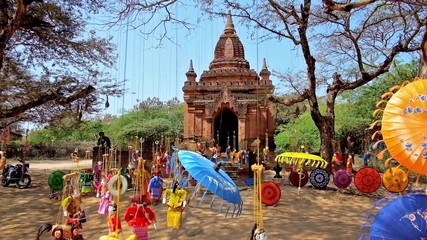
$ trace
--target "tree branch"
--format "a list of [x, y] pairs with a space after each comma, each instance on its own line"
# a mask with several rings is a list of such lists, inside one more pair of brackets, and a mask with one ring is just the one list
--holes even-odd
[[55, 92], [51, 92], [42, 94], [35, 99], [24, 104], [14, 107], [10, 109], [1, 111], [0, 118], [7, 118], [16, 117], [25, 112], [29, 110], [42, 105], [48, 102], [53, 101], [57, 103], [62, 105], [67, 104], [87, 96], [96, 90], [93, 86], [89, 86], [76, 92], [73, 95], [66, 97], [61, 94], [59, 89]]

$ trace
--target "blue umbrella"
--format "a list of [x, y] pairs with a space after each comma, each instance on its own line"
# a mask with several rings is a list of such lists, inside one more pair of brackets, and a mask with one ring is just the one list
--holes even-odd
[[[219, 212], [223, 210], [224, 203], [228, 204], [227, 215], [232, 205], [235, 207], [231, 216], [238, 216], [241, 214], [243, 202], [239, 191], [235, 183], [223, 170], [219, 169], [219, 166], [215, 164], [200, 154], [190, 151], [180, 150], [178, 153], [178, 158], [181, 164], [198, 183], [196, 186], [196, 190], [201, 186], [205, 187], [206, 189], [203, 195], [196, 205], [203, 202], [208, 191], [219, 197], [223, 200], [219, 208]], [[212, 208], [215, 197], [211, 201], [211, 206]], [[194, 191], [196, 195], [200, 191]]]
[[371, 226], [369, 235], [371, 240], [378, 239], [384, 239], [388, 240], [395, 239], [423, 239], [427, 238], [427, 195], [418, 194], [416, 195], [409, 195], [398, 198], [390, 202], [381, 209], [376, 216]]

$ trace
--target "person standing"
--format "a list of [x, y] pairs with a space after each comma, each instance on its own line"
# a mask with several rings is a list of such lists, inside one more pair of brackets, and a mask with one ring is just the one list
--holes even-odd
[[370, 154], [371, 156], [370, 151], [366, 151], [363, 156], [364, 166], [368, 166], [369, 164]]
[[102, 154], [108, 153], [108, 152], [111, 147], [111, 143], [110, 138], [106, 136], [104, 132], [100, 131], [102, 132], [99, 132], [99, 137], [97, 142], [97, 146], [100, 148]]

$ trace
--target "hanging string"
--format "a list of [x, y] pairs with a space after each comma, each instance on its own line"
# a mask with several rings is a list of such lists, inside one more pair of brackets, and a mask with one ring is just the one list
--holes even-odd
[[[178, 38], [179, 37], [178, 32], [178, 27], [176, 27], [175, 30], [175, 37], [176, 41], [175, 46], [175, 98], [179, 97], [178, 96], [178, 43], [180, 42]], [[176, 4], [175, 7], [176, 15], [176, 19], [180, 19], [179, 18], [178, 4]]]
[[129, 18], [127, 18], [126, 26], [125, 43], [125, 49], [124, 66], [123, 85], [122, 92], [123, 90], [122, 105], [122, 115], [124, 115], [125, 109], [125, 96], [126, 84], [127, 78], [126, 80], [127, 66], [127, 57], [128, 43], [129, 25]]

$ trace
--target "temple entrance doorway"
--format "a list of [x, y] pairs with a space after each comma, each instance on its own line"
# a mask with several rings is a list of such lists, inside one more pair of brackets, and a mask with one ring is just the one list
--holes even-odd
[[214, 126], [215, 140], [217, 145], [221, 146], [221, 152], [225, 152], [227, 147], [227, 146], [231, 146], [231, 150], [238, 149], [238, 143], [237, 139], [238, 135], [238, 119], [235, 113], [231, 110], [227, 108], [223, 108], [215, 117]]

